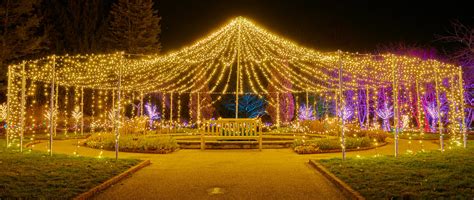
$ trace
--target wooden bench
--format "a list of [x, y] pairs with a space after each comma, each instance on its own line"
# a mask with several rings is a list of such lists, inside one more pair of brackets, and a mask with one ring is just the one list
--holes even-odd
[[259, 119], [245, 118], [238, 119], [232, 118], [223, 118], [216, 120], [210, 120], [205, 122], [201, 124], [199, 129], [201, 136], [201, 149], [204, 150], [205, 148], [205, 142], [211, 139], [215, 141], [221, 140], [246, 141], [252, 142], [252, 140], [258, 141], [259, 146], [259, 150], [262, 150], [262, 128], [261, 123]]

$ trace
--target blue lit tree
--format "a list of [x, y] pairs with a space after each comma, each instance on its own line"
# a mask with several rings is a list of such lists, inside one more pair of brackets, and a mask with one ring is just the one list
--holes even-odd
[[[264, 98], [259, 98], [256, 96], [248, 94], [245, 95], [239, 98], [239, 102], [238, 106], [239, 112], [239, 117], [246, 118], [253, 118], [260, 117], [266, 113], [265, 110], [266, 103]], [[232, 111], [235, 111], [235, 99], [228, 101], [224, 104], [225, 108]]]

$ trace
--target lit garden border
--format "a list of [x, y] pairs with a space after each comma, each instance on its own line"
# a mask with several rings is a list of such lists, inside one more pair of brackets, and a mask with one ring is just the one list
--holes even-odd
[[[324, 100], [335, 102], [337, 115], [341, 124], [343, 157], [345, 157], [344, 138], [344, 124], [349, 113], [347, 107], [365, 103], [365, 112], [359, 105], [355, 112], [366, 120], [359, 120], [360, 127], [370, 128], [370, 100], [374, 111], [380, 112], [386, 126], [390, 126], [390, 119], [393, 114], [395, 130], [395, 155], [398, 155], [398, 131], [401, 120], [400, 114], [407, 105], [399, 105], [400, 98], [416, 99], [409, 109], [416, 110], [411, 116], [421, 129], [422, 113], [420, 96], [429, 90], [434, 91], [435, 95], [431, 110], [440, 134], [440, 144], [443, 151], [443, 130], [442, 117], [449, 118], [449, 130], [451, 134], [463, 133], [465, 147], [466, 137], [464, 114], [463, 84], [461, 67], [431, 59], [425, 60], [415, 57], [399, 56], [390, 54], [376, 55], [341, 52], [324, 53], [305, 48], [267, 31], [244, 18], [238, 17], [226, 25], [190, 46], [168, 54], [143, 56], [120, 53], [96, 55], [53, 56], [23, 62], [9, 66], [8, 75], [7, 128], [7, 142], [10, 146], [14, 140], [18, 140], [21, 151], [26, 124], [34, 124], [44, 119], [34, 119], [26, 117], [26, 112], [33, 112], [38, 109], [42, 112], [50, 133], [49, 150], [52, 155], [53, 134], [55, 134], [58, 115], [63, 115], [75, 118], [76, 127], [82, 134], [84, 130], [84, 96], [91, 93], [93, 100], [99, 92], [98, 102], [108, 102], [112, 99], [111, 105], [99, 105], [96, 109], [94, 102], [91, 109], [94, 117], [94, 109], [100, 110], [103, 118], [107, 113], [103, 107], [110, 107], [109, 117], [113, 122], [113, 129], [116, 135], [116, 153], [118, 157], [118, 143], [121, 114], [124, 106], [129, 106], [131, 101], [139, 101], [141, 105], [136, 108], [137, 116], [143, 116], [144, 98], [157, 93], [168, 95], [172, 102], [173, 97], [179, 99], [184, 95], [197, 96], [197, 118], [191, 119], [197, 123], [203, 120], [200, 109], [213, 104], [221, 99], [223, 95], [235, 95], [237, 118], [239, 96], [249, 94], [268, 97], [268, 106], [273, 107], [277, 112], [276, 126], [281, 125], [280, 100], [282, 94], [303, 94], [306, 98], [306, 107], [309, 106], [308, 96], [324, 96]], [[204, 106], [200, 101], [202, 96], [219, 95]], [[179, 123], [180, 117], [173, 119], [173, 103], [171, 103], [168, 121]], [[441, 113], [441, 95], [449, 106], [448, 111]], [[379, 105], [379, 94], [381, 87], [383, 92], [387, 91], [383, 105]], [[58, 105], [61, 95], [65, 109], [61, 110]], [[41, 103], [38, 98], [39, 88], [43, 88]], [[348, 98], [349, 92], [358, 93], [352, 99]], [[70, 96], [74, 96], [73, 106], [68, 104]], [[124, 102], [124, 93], [129, 97]], [[178, 105], [179, 114], [182, 106]]]

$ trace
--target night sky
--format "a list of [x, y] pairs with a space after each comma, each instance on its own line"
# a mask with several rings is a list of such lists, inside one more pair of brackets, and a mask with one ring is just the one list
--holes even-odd
[[290, 39], [301, 45], [323, 51], [333, 51], [339, 49], [346, 51], [361, 52], [374, 52], [378, 46], [392, 43], [403, 42], [408, 44], [429, 45], [439, 48], [444, 44], [436, 40], [435, 35], [444, 34], [450, 27], [450, 21], [457, 19], [470, 25], [474, 20], [472, 7], [466, 3], [451, 1], [441, 3], [434, 1], [423, 4], [415, 4], [407, 2], [394, 1], [390, 3], [375, 1], [371, 2], [357, 1], [342, 3], [335, 3], [341, 1], [265, 0], [163, 0], [155, 2], [159, 14], [162, 18], [162, 33], [161, 40], [164, 52], [175, 50], [190, 44], [226, 23], [235, 16], [243, 16], [249, 18], [258, 24], [282, 36]]

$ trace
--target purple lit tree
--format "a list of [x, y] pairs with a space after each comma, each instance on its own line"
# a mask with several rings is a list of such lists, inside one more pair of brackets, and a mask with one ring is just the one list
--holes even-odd
[[154, 120], [158, 120], [162, 117], [160, 117], [160, 113], [157, 110], [157, 106], [150, 103], [146, 103], [145, 105], [145, 109], [147, 114], [149, 118], [149, 125], [151, 129], [153, 126], [153, 122]]
[[365, 127], [367, 119], [368, 120], [369, 120], [367, 117], [367, 105], [368, 107], [367, 102], [366, 90], [358, 90], [357, 95], [358, 95], [357, 108], [357, 119], [358, 117], [360, 127]]
[[345, 91], [343, 96], [344, 100], [344, 104], [345, 104], [343, 108], [339, 107], [336, 111], [335, 109], [335, 116], [339, 116], [340, 118], [342, 115], [340, 114], [343, 114], [343, 119], [345, 121], [351, 121], [353, 118], [358, 109], [358, 105], [355, 101], [355, 95], [357, 95], [357, 93], [351, 90], [347, 91]]
[[465, 99], [467, 106], [465, 110], [465, 117], [466, 127], [469, 128], [472, 126], [474, 119], [474, 84], [473, 84], [466, 87], [465, 95]]
[[346, 121], [350, 119], [352, 116], [353, 118], [354, 112], [354, 108], [350, 105], [349, 104], [345, 106], [344, 107], [343, 109], [339, 109], [338, 114], [339, 117], [343, 116], [343, 120]]
[[426, 102], [424, 106], [427, 114], [431, 122], [430, 124], [430, 128], [431, 132], [436, 132], [436, 127], [438, 119], [438, 112], [436, 104], [436, 102]]
[[[426, 94], [422, 97], [422, 103], [425, 114], [426, 123], [427, 123], [431, 132], [436, 132], [438, 120], [440, 120], [443, 125], [448, 124], [449, 120], [448, 114], [449, 108], [448, 102], [445, 93], [439, 94], [438, 94], [440, 105], [440, 113], [438, 113], [438, 109], [437, 104], [436, 95], [434, 87], [432, 84], [431, 84], [427, 86], [427, 90]], [[438, 118], [438, 114], [441, 116], [441, 119]]]
[[[390, 53], [398, 55], [406, 56], [417, 57], [424, 60], [431, 59], [437, 59], [444, 58], [437, 51], [435, 48], [428, 46], [421, 46], [414, 44], [408, 44], [401, 42], [397, 43], [392, 43], [378, 47], [377, 53]], [[412, 94], [416, 94], [416, 88], [412, 86], [413, 87], [406, 87], [409, 89], [402, 89], [403, 87], [399, 88], [399, 95], [397, 99], [398, 105], [402, 105], [406, 104], [411, 106], [407, 107], [400, 106], [397, 111], [399, 117], [404, 113], [410, 113], [411, 111], [412, 116], [418, 116], [418, 113], [422, 110], [418, 106], [416, 99], [416, 95], [412, 95], [413, 99], [409, 99], [409, 95], [410, 89]], [[425, 110], [425, 115], [424, 122], [420, 122], [418, 117], [414, 117], [418, 125], [420, 129], [423, 123], [426, 131], [430, 129], [429, 121], [426, 116], [427, 115], [426, 110], [423, 105], [423, 109]], [[402, 124], [401, 120], [398, 121]], [[422, 99], [422, 97], [419, 98]]]
[[299, 109], [298, 114], [299, 121], [300, 120], [314, 120], [316, 119], [314, 115], [314, 110], [312, 106], [308, 106], [304, 104], [302, 104]]
[[390, 118], [393, 117], [394, 113], [393, 110], [393, 106], [391, 106], [389, 107], [387, 102], [385, 102], [382, 108], [380, 108], [376, 110], [377, 115], [381, 118], [383, 123], [382, 126], [383, 130], [385, 131], [389, 131], [391, 130], [390, 123]]

